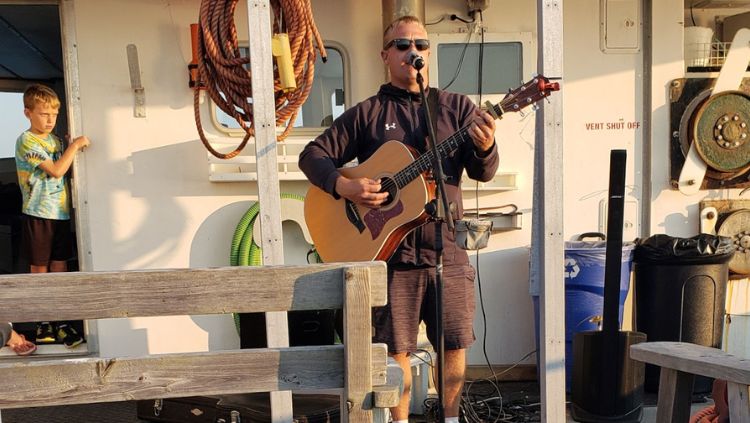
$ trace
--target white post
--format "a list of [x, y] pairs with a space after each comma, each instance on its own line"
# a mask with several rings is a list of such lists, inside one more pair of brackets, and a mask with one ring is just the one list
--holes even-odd
[[[258, 193], [260, 205], [259, 219], [261, 231], [261, 246], [264, 265], [274, 265], [283, 264], [283, 240], [280, 213], [280, 193], [277, 164], [273, 67], [271, 45], [271, 10], [268, 0], [248, 0], [248, 18], [253, 106], [258, 184]], [[287, 317], [286, 312], [266, 313], [266, 323], [268, 347], [285, 347], [289, 346]], [[293, 418], [291, 392], [271, 392], [272, 422], [291, 422]]]
[[[563, 92], [553, 94], [537, 115], [537, 139], [535, 152], [534, 223], [532, 238], [532, 277], [538, 278], [540, 293], [540, 380], [542, 422], [566, 422], [565, 397], [565, 343], [564, 266], [562, 197], [563, 191], [563, 152], [562, 99]], [[538, 71], [554, 81], [562, 79], [563, 47], [563, 0], [538, 0]]]

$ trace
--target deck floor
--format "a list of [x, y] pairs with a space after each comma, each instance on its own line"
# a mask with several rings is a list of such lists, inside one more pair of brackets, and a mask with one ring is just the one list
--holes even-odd
[[[6, 410], [2, 411], [0, 423], [35, 423], [39, 422], [50, 423], [99, 423], [103, 422], [112, 423], [139, 423], [144, 422], [136, 417], [136, 402], [118, 402], [110, 403], [79, 405], [60, 407], [48, 407]], [[513, 408], [508, 408], [509, 413], [503, 421], [512, 422], [539, 422], [538, 385], [534, 382], [500, 383], [500, 389], [508, 407], [525, 402], [528, 406], [523, 413], [513, 414]], [[656, 423], [656, 394], [646, 394], [642, 423]], [[703, 399], [693, 404], [693, 413], [711, 405], [710, 399]], [[420, 416], [414, 416], [409, 420], [414, 423], [420, 423], [432, 421], [428, 417]], [[568, 416], [567, 422], [574, 422]]]

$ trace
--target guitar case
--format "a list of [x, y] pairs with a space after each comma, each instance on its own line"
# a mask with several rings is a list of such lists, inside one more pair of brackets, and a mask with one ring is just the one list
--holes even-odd
[[[292, 394], [293, 412], [293, 421], [297, 423], [338, 423], [340, 419], [340, 397], [336, 395], [308, 394]], [[222, 395], [217, 407], [221, 415], [229, 415], [232, 410], [239, 411], [243, 422], [264, 423], [272, 423], [269, 395], [266, 393], [258, 393], [254, 394]]]
[[[271, 423], [270, 399], [267, 393], [227, 395], [212, 397], [203, 396], [199, 397], [174, 398], [159, 400], [145, 400], [137, 401], [137, 417], [142, 420], [161, 423], [232, 423], [236, 422]], [[295, 423], [338, 423], [340, 419], [340, 397], [336, 395], [293, 394], [292, 398], [293, 406], [293, 418]]]

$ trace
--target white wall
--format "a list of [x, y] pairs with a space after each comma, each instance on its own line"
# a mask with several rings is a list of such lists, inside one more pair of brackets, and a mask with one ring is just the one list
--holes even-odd
[[[93, 144], [85, 153], [88, 179], [81, 187], [89, 202], [90, 216], [83, 229], [91, 232], [93, 270], [228, 266], [229, 243], [237, 221], [256, 197], [257, 187], [252, 183], [224, 184], [208, 182], [207, 154], [197, 137], [192, 108], [192, 92], [187, 86], [187, 64], [190, 59], [189, 24], [197, 19], [199, 0], [145, 1], [79, 0], [75, 2], [83, 128]], [[628, 200], [640, 200], [642, 134], [640, 54], [603, 54], [599, 49], [599, 0], [582, 0], [565, 4], [564, 120], [565, 238], [600, 228], [599, 208], [608, 188], [609, 151], [616, 148], [628, 150]], [[532, 306], [528, 290], [528, 250], [530, 241], [534, 139], [532, 114], [523, 121], [512, 115], [497, 125], [502, 171], [519, 172], [518, 191], [480, 195], [480, 207], [515, 203], [523, 213], [523, 230], [493, 234], [489, 248], [479, 255], [479, 267], [488, 321], [487, 349], [491, 363], [510, 364], [535, 349]], [[650, 231], [689, 235], [696, 231], [697, 198], [687, 198], [669, 189], [666, 83], [682, 74], [682, 6], [678, 0], [654, 2], [654, 20], [661, 27], [654, 38], [652, 181], [653, 214]], [[230, 318], [197, 316], [119, 320], [99, 323], [101, 353], [107, 355], [234, 348], [239, 344]], [[323, 38], [343, 44], [352, 63], [350, 94], [353, 104], [373, 94], [385, 78], [379, 55], [381, 34], [380, 2], [362, 0], [346, 2], [315, 0], [312, 7]], [[530, 32], [536, 46], [536, 0], [521, 0], [512, 6], [493, 3], [483, 15], [491, 33]], [[146, 93], [146, 119], [134, 118], [125, 47], [133, 42], [138, 48], [142, 80]], [[426, 20], [432, 22], [449, 13], [465, 14], [465, 2], [458, 0], [427, 1]], [[469, 355], [470, 364], [484, 364], [481, 341], [484, 325], [478, 312], [474, 328], [479, 339]], [[461, 26], [447, 21], [427, 27], [430, 33], [456, 32]], [[283, 183], [282, 192], [305, 193], [305, 182]], [[240, 35], [245, 31], [243, 2], [236, 13]], [[622, 129], [607, 128], [608, 123], [625, 123]], [[635, 206], [625, 219], [637, 220]]]
[[[634, 224], [638, 221], [636, 204], [640, 196], [640, 190], [641, 95], [640, 54], [603, 54], [599, 47], [599, 0], [566, 2], [564, 12], [564, 77], [561, 83], [564, 107], [564, 171], [564, 212], [565, 238], [572, 240], [580, 233], [600, 230], [600, 203], [607, 198], [610, 149], [624, 149], [628, 151], [627, 200], [633, 202], [634, 207], [629, 207], [626, 219]], [[493, 234], [489, 249], [480, 254], [480, 266], [489, 328], [487, 346], [490, 363], [511, 364], [536, 348], [534, 340], [534, 318], [528, 283], [528, 249], [530, 244], [534, 143], [533, 116], [529, 116], [531, 129], [524, 124], [501, 121], [498, 128], [502, 170], [519, 172], [519, 190], [481, 197], [481, 206], [515, 203], [524, 214], [524, 228], [520, 231]], [[492, 32], [532, 31], [536, 46], [536, 1], [524, 1], [511, 8], [491, 6], [484, 14]], [[479, 313], [475, 321], [475, 331], [480, 339], [470, 353], [470, 364], [483, 364], [481, 345], [483, 325]], [[428, 20], [436, 18], [428, 9]], [[530, 363], [534, 361], [533, 355], [525, 361]], [[505, 120], [517, 119], [511, 116]]]
[[[492, 234], [488, 248], [480, 252], [478, 266], [476, 254], [470, 252], [470, 261], [478, 268], [477, 299], [477, 311], [474, 322], [476, 342], [469, 352], [468, 361], [470, 365], [485, 365], [482, 346], [485, 324], [480, 311], [479, 290], [480, 282], [487, 319], [487, 331], [486, 348], [489, 360], [492, 364], [512, 364], [536, 348], [534, 338], [534, 319], [528, 285], [528, 249], [530, 244], [534, 145], [534, 112], [527, 110], [526, 116], [510, 113], [497, 123], [496, 139], [500, 154], [500, 172], [518, 172], [518, 190], [492, 193], [479, 192], [479, 207], [499, 206], [514, 203], [523, 214], [523, 229]], [[527, 65], [530, 71], [522, 76], [528, 81], [536, 71], [536, 1], [525, 0], [508, 7], [494, 3], [483, 13], [488, 34], [509, 34], [514, 37], [523, 32], [532, 33], [531, 52]], [[465, 2], [448, 0], [426, 2], [426, 22], [434, 22], [445, 16], [442, 22], [427, 27], [429, 33], [448, 34], [466, 30], [466, 25], [457, 21], [451, 22], [447, 16], [454, 13], [466, 18]], [[464, 191], [465, 207], [476, 207], [474, 192]], [[502, 99], [502, 95], [483, 98], [496, 102]], [[464, 187], [472, 187], [471, 181], [464, 181]], [[526, 362], [535, 362], [533, 354]]]
[[[221, 184], [208, 182], [208, 167], [205, 150], [198, 139], [193, 117], [192, 92], [187, 85], [187, 65], [191, 58], [189, 24], [197, 20], [200, 2], [196, 0], [151, 1], [79, 0], [75, 4], [83, 131], [93, 142], [84, 154], [88, 180], [80, 186], [89, 203], [90, 216], [83, 229], [91, 234], [93, 270], [227, 266], [231, 236], [242, 214], [256, 198], [257, 187], [251, 183]], [[197, 316], [111, 320], [98, 323], [101, 355], [153, 353], [233, 348], [239, 344], [231, 319], [225, 316], [214, 317]], [[335, 11], [322, 9], [318, 1], [314, 11], [324, 39], [340, 40], [357, 66], [356, 83], [352, 88], [352, 96], [360, 100], [375, 90], [384, 79], [378, 54], [380, 45], [369, 41], [380, 37], [379, 3], [362, 1], [337, 4]], [[133, 118], [133, 101], [125, 46], [132, 43], [137, 46], [143, 85], [145, 89], [147, 118]], [[247, 40], [245, 6], [241, 1], [235, 16], [241, 39]], [[305, 183], [287, 183], [281, 191], [305, 193]], [[203, 119], [204, 128], [211, 129], [208, 119]], [[202, 115], [207, 116], [205, 104]]]

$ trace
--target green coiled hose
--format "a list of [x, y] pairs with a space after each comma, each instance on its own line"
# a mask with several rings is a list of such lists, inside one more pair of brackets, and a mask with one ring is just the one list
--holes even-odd
[[[260, 210], [260, 202], [255, 202], [244, 214], [237, 225], [231, 242], [230, 261], [230, 266], [258, 266], [262, 265], [262, 249], [257, 244], [253, 238], [253, 229], [256, 218]], [[280, 197], [283, 199], [295, 199], [300, 201], [304, 201], [304, 196], [296, 194], [282, 193]], [[239, 314], [233, 313], [234, 320], [236, 329], [239, 335], [240, 328], [239, 323]], [[316, 252], [313, 257], [317, 262], [321, 262], [319, 257]]]

